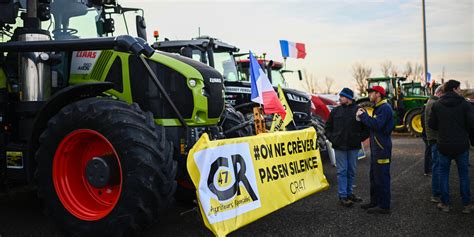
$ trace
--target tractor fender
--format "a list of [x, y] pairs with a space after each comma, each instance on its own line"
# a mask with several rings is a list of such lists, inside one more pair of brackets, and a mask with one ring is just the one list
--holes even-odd
[[33, 123], [33, 129], [29, 140], [28, 141], [28, 156], [30, 164], [27, 173], [27, 177], [29, 182], [33, 181], [33, 175], [36, 165], [34, 158], [36, 150], [38, 149], [39, 144], [38, 139], [42, 132], [46, 129], [49, 119], [60, 111], [65, 106], [73, 102], [87, 98], [103, 95], [104, 92], [113, 88], [113, 83], [109, 82], [99, 82], [95, 83], [88, 83], [73, 85], [62, 89], [54, 94], [41, 108], [38, 112]]
[[407, 117], [412, 111], [418, 110], [422, 110], [422, 108], [420, 107], [416, 107], [418, 108], [413, 108], [405, 112], [403, 119], [403, 124], [405, 125]]

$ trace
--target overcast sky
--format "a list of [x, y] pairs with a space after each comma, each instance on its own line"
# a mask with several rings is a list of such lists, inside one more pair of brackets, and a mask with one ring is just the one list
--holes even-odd
[[[408, 61], [421, 64], [423, 56], [421, 0], [406, 0], [402, 1], [388, 0], [371, 1], [355, 0], [334, 1], [324, 0], [300, 1], [272, 1], [268, 0], [224, 1], [178, 0], [168, 1], [146, 0], [119, 0], [120, 4], [144, 8], [150, 39], [154, 29], [159, 30], [161, 39], [189, 39], [197, 36], [199, 26], [203, 35], [210, 35], [240, 48], [243, 53], [250, 49], [258, 54], [265, 53], [277, 61], [282, 61], [278, 40], [283, 39], [291, 41], [305, 43], [308, 55], [304, 60], [288, 59], [288, 69], [305, 69], [316, 77], [322, 86], [325, 77], [332, 77], [335, 81], [334, 92], [345, 86], [356, 87], [351, 73], [353, 64], [359, 62], [372, 67], [372, 76], [381, 76], [380, 63], [390, 60], [403, 72]], [[440, 78], [444, 66], [446, 77], [468, 82], [474, 88], [474, 11], [473, 0], [448, 1], [444, 0], [426, 0], [428, 51], [428, 67], [434, 79]], [[289, 82], [296, 88], [301, 88], [301, 84], [295, 78]]]

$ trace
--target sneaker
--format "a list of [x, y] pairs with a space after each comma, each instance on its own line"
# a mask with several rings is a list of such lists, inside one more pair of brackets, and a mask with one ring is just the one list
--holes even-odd
[[378, 207], [372, 207], [374, 208], [369, 208], [367, 211], [367, 213], [372, 214], [389, 214], [391, 213], [390, 209], [386, 209]]
[[450, 209], [449, 205], [444, 204], [444, 203], [441, 202], [437, 204], [437, 208], [442, 211], [446, 213], [447, 213], [451, 210]]
[[352, 194], [348, 196], [349, 197], [347, 198], [353, 202], [362, 202], [363, 200], [359, 197], [354, 194]]
[[464, 214], [469, 214], [474, 211], [474, 205], [468, 205], [464, 206], [464, 208], [462, 212]]
[[430, 200], [431, 202], [436, 203], [440, 203], [441, 202], [440, 197], [438, 197], [432, 196]]
[[342, 206], [347, 207], [351, 207], [353, 204], [353, 202], [347, 198], [340, 198], [339, 202]]
[[377, 207], [377, 204], [373, 203], [365, 203], [367, 204], [362, 204], [361, 207], [363, 209], [367, 209]]

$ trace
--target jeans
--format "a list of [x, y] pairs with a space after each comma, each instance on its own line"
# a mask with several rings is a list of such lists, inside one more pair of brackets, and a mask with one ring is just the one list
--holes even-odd
[[432, 196], [435, 197], [441, 197], [440, 182], [440, 175], [439, 158], [439, 154], [438, 150], [437, 145], [436, 143], [429, 145], [431, 146], [432, 158]]
[[424, 163], [424, 173], [427, 174], [431, 173], [432, 171], [432, 148], [433, 144], [429, 144], [428, 141], [424, 140], [425, 142], [425, 146]]
[[354, 150], [347, 150], [349, 151], [339, 150], [335, 149], [336, 165], [337, 170], [338, 192], [339, 198], [343, 199], [348, 197], [353, 194], [353, 188], [352, 188], [354, 180], [356, 170], [356, 166], [358, 151], [358, 149]]
[[449, 176], [451, 160], [455, 160], [457, 165], [458, 172], [460, 185], [460, 191], [463, 205], [470, 205], [470, 191], [469, 168], [468, 166], [469, 162], [469, 150], [455, 156], [446, 156], [440, 153], [439, 154], [440, 177], [441, 199], [442, 203], [446, 204], [450, 204], [449, 189]]

